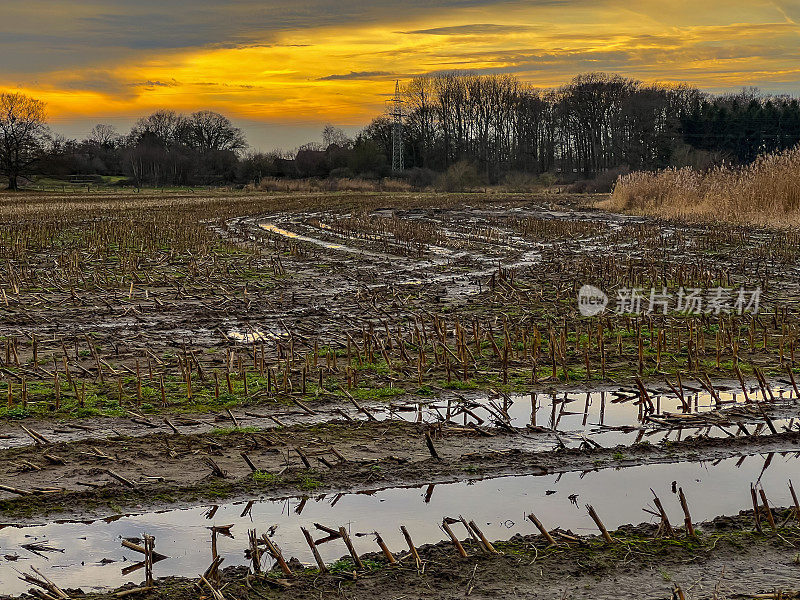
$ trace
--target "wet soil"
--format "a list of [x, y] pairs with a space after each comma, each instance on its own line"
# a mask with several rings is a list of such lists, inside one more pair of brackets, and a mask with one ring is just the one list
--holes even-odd
[[[697, 525], [698, 540], [654, 538], [657, 529], [652, 525], [628, 526], [612, 533], [616, 542], [608, 547], [597, 537], [584, 537], [579, 541], [548, 548], [540, 536], [517, 536], [507, 541], [493, 543], [502, 556], [483, 554], [471, 540], [462, 541], [469, 555], [461, 559], [448, 542], [419, 547], [423, 567], [417, 570], [408, 552], [397, 552], [400, 563], [390, 568], [380, 554], [365, 555], [370, 569], [354, 578], [349, 560], [342, 560], [330, 575], [318, 575], [313, 570], [302, 572], [294, 580], [281, 579], [275, 574], [254, 578], [243, 566], [222, 571], [223, 591], [226, 598], [277, 598], [293, 600], [327, 598], [561, 598], [617, 599], [624, 598], [670, 599], [679, 593], [688, 599], [791, 598], [800, 576], [800, 568], [796, 559], [800, 532], [797, 527], [783, 527], [777, 534], [757, 535], [752, 533], [752, 515], [723, 517]], [[136, 595], [147, 599], [184, 600], [208, 592], [198, 589], [193, 580], [170, 578], [157, 581], [154, 589]], [[111, 599], [113, 594], [87, 594], [88, 598]]]
[[[800, 306], [800, 240], [791, 234], [755, 228], [716, 228], [603, 213], [591, 208], [596, 198], [574, 196], [383, 194], [210, 196], [75, 199], [35, 198], [20, 211], [0, 203], [0, 220], [27, 243], [0, 242], [8, 267], [0, 277], [0, 394], [9, 399], [0, 410], [0, 522], [19, 524], [66, 517], [85, 519], [235, 500], [272, 499], [511, 476], [568, 473], [618, 467], [793, 454], [800, 450], [796, 352]], [[547, 550], [531, 537], [506, 543], [503, 556], [460, 559], [444, 544], [424, 548], [425, 570], [380, 568], [352, 583], [340, 569], [336, 577], [303, 576], [286, 591], [280, 585], [247, 580], [242, 568], [226, 572], [226, 598], [386, 597], [670, 598], [677, 583], [687, 598], [733, 598], [774, 589], [799, 589], [794, 529], [769, 538], [750, 536], [746, 517], [704, 526], [706, 538], [698, 545], [627, 538], [623, 551], [580, 546]], [[606, 315], [592, 322], [577, 314], [576, 289], [586, 282], [617, 289], [638, 286], [762, 288], [761, 315]], [[179, 600], [201, 594], [187, 579], [161, 580], [149, 597]]]
[[[716, 460], [740, 454], [800, 451], [800, 432], [794, 431], [772, 435], [713, 438], [702, 436], [659, 444], [641, 443], [610, 448], [562, 448], [550, 434], [520, 430], [493, 432], [489, 438], [468, 428], [444, 427], [433, 430], [432, 441], [438, 458], [432, 457], [424, 435], [431, 430], [425, 424], [364, 422], [357, 424], [343, 422], [312, 426], [295, 426], [273, 431], [236, 431], [198, 435], [154, 434], [132, 438], [107, 438], [10, 449], [2, 452], [7, 481], [13, 481], [13, 487], [30, 494], [22, 495], [4, 491], [0, 506], [0, 519], [7, 522], [35, 521], [43, 515], [55, 513], [60, 517], [108, 516], [125, 509], [188, 505], [203, 501], [252, 497], [277, 498], [303, 493], [332, 492], [513, 475], [546, 473], [693, 460]], [[254, 476], [242, 453], [263, 473], [266, 477]], [[300, 449], [311, 467], [307, 469], [296, 449]], [[225, 476], [214, 475], [215, 464]], [[24, 468], [27, 463], [37, 465], [39, 469]]]

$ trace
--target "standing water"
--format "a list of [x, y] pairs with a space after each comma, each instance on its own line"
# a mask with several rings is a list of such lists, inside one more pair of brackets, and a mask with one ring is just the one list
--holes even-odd
[[[793, 476], [800, 481], [800, 464], [795, 453], [751, 455], [704, 463], [682, 462], [537, 476], [505, 477], [485, 480], [303, 498], [223, 504], [217, 507], [182, 509], [111, 518], [92, 522], [61, 522], [31, 526], [6, 525], [0, 531], [0, 583], [3, 594], [19, 594], [28, 588], [16, 576], [33, 564], [62, 588], [80, 587], [85, 590], [115, 587], [129, 581], [140, 582], [144, 576], [141, 570], [125, 577], [120, 570], [139, 560], [139, 555], [120, 546], [123, 538], [138, 539], [145, 533], [156, 537], [156, 550], [170, 558], [155, 564], [155, 576], [177, 575], [196, 578], [211, 563], [210, 526], [232, 525], [233, 540], [219, 535], [217, 545], [225, 566], [246, 564], [247, 530], [255, 527], [260, 535], [273, 528], [273, 538], [287, 559], [293, 556], [310, 565], [312, 558], [299, 529], [301, 525], [313, 531], [313, 523], [347, 528], [359, 553], [378, 551], [372, 536], [355, 536], [378, 531], [394, 553], [406, 547], [398, 526], [405, 524], [417, 545], [443, 540], [439, 525], [444, 516], [473, 518], [490, 540], [507, 539], [516, 534], [537, 533], [525, 516], [531, 511], [550, 529], [559, 526], [579, 534], [597, 533], [584, 505], [591, 502], [609, 529], [628, 523], [652, 521], [653, 517], [641, 509], [652, 505], [651, 488], [657, 492], [674, 524], [684, 520], [673, 488], [683, 487], [695, 522], [737, 512], [750, 506], [749, 483], [761, 482], [773, 506], [787, 506], [792, 502], [786, 481]], [[340, 540], [318, 546], [324, 560], [331, 563], [347, 553]], [[37, 550], [32, 544], [41, 543], [58, 551]]]

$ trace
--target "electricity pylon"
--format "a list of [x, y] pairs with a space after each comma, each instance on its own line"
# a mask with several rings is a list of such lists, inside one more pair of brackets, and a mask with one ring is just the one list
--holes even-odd
[[397, 173], [402, 172], [404, 168], [403, 159], [403, 141], [402, 137], [403, 129], [404, 101], [401, 94], [398, 80], [396, 84], [394, 97], [389, 102], [388, 113], [392, 120], [392, 172]]

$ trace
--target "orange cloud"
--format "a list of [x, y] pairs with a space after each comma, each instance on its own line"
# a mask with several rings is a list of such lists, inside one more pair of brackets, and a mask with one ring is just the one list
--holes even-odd
[[249, 121], [280, 122], [334, 122], [341, 125], [359, 125], [383, 110], [383, 101], [393, 90], [393, 79], [439, 71], [508, 72], [541, 87], [559, 86], [580, 71], [607, 70], [655, 81], [685, 81], [713, 89], [758, 85], [777, 88], [796, 86], [800, 79], [797, 67], [800, 27], [773, 3], [738, 0], [624, 2], [614, 0], [596, 3], [539, 2], [478, 5], [432, 9], [423, 16], [414, 15], [399, 23], [387, 20], [274, 32], [261, 42], [252, 31], [247, 41], [219, 47], [199, 47], [146, 51], [111, 62], [33, 74], [21, 87], [48, 102], [50, 114], [57, 119], [82, 117], [99, 119], [115, 115], [139, 115], [164, 107], [187, 111], [208, 107]]

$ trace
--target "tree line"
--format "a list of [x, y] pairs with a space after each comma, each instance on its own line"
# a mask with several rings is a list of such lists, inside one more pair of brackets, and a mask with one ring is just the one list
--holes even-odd
[[647, 84], [617, 75], [594, 73], [579, 75], [561, 88], [542, 90], [528, 85], [511, 75], [468, 75], [450, 73], [413, 78], [405, 87], [406, 164], [440, 171], [459, 161], [468, 160], [477, 165], [479, 172], [493, 180], [513, 170], [530, 173], [557, 172], [563, 177], [591, 177], [611, 169], [649, 170], [672, 166], [706, 166], [720, 162], [747, 163], [763, 152], [788, 148], [800, 142], [800, 106], [796, 97], [761, 95], [754, 89], [715, 97], [688, 85]]
[[[511, 174], [550, 174], [565, 182], [628, 170], [652, 170], [670, 166], [708, 167], [722, 163], [747, 164], [761, 153], [788, 148], [800, 143], [800, 105], [797, 98], [759, 94], [755, 89], [727, 95], [709, 95], [692, 86], [648, 84], [614, 74], [586, 73], [555, 89], [538, 89], [511, 75], [478, 75], [448, 73], [413, 78], [403, 87], [404, 113], [403, 124], [404, 162], [412, 177], [440, 172], [467, 164], [481, 181], [496, 182]], [[162, 109], [138, 120], [127, 134], [119, 134], [111, 126], [99, 124], [82, 140], [67, 139], [48, 131], [44, 103], [19, 93], [1, 93], [0, 98], [0, 172], [13, 190], [21, 180], [38, 174], [53, 177], [118, 175], [129, 185], [206, 185], [256, 182], [265, 177], [381, 177], [390, 175], [393, 124], [387, 116], [378, 116], [353, 138], [331, 125], [324, 129], [321, 142], [312, 142], [291, 152], [249, 153], [244, 133], [225, 116], [205, 109], [187, 115]]]
[[160, 110], [138, 120], [127, 135], [119, 135], [112, 126], [100, 124], [94, 127], [87, 138], [80, 141], [54, 137], [40, 165], [42, 172], [55, 177], [78, 174], [95, 175], [125, 175], [133, 185], [180, 185], [225, 183], [234, 180], [240, 158], [239, 153], [247, 147], [245, 136], [226, 116], [205, 109], [186, 115], [169, 110]]

